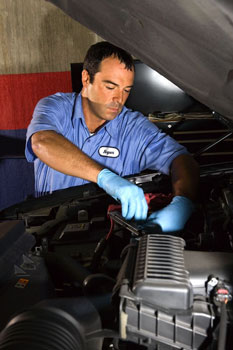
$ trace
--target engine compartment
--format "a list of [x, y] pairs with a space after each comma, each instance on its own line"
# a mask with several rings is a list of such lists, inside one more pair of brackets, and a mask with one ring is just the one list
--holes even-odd
[[[183, 230], [176, 235], [164, 235], [156, 229], [146, 230], [137, 222], [124, 220], [118, 203], [93, 183], [58, 191], [40, 198], [31, 198], [0, 211], [0, 301], [1, 307], [0, 330], [0, 349], [8, 350], [16, 348], [84, 350], [109, 350], [148, 349], [153, 350], [186, 349], [232, 349], [233, 319], [232, 301], [233, 285], [233, 241], [233, 193], [232, 126], [224, 117], [208, 111], [199, 113], [150, 115], [149, 119], [188, 148], [200, 164], [200, 183], [195, 210]], [[168, 204], [172, 198], [170, 178], [157, 172], [146, 171], [127, 178], [143, 189], [149, 204], [149, 211], [154, 211]]]
[[[221, 339], [226, 345], [226, 349], [231, 349], [233, 317], [232, 309], [233, 267], [232, 245], [233, 223], [233, 164], [224, 163], [210, 166], [201, 166], [200, 189], [196, 209], [179, 236], [162, 235], [144, 232], [133, 222], [118, 221], [115, 217], [120, 217], [119, 204], [91, 183], [78, 188], [63, 190], [39, 199], [31, 199], [1, 212], [1, 239], [5, 246], [2, 252], [1, 265], [9, 267], [1, 269], [1, 304], [2, 309], [1, 332], [2, 345], [8, 342], [6, 335], [12, 324], [20, 325], [24, 316], [32, 322], [36, 318], [33, 312], [38, 312], [38, 304], [45, 311], [45, 318], [51, 307], [66, 312], [80, 322], [82, 326], [79, 330], [84, 345], [79, 344], [79, 349], [122, 349], [216, 349]], [[167, 204], [171, 197], [170, 178], [159, 173], [148, 172], [128, 179], [139, 185], [152, 199], [150, 205], [153, 210]], [[82, 324], [84, 311], [79, 311], [84, 300], [88, 300], [86, 312], [95, 305], [94, 318], [99, 320], [90, 333]], [[74, 301], [79, 307], [76, 311], [70, 306]], [[26, 309], [30, 316], [24, 314]]]

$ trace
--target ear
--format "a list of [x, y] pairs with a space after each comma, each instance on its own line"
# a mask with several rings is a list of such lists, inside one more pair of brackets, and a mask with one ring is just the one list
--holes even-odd
[[84, 88], [88, 86], [90, 82], [90, 76], [87, 70], [84, 69], [82, 72], [82, 84]]

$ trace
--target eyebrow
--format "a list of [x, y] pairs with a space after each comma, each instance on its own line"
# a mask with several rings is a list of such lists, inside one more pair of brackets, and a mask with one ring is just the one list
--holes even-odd
[[[119, 86], [119, 85], [109, 80], [103, 80], [104, 84], [105, 83], [111, 84], [115, 86]], [[131, 88], [134, 86], [132, 85], [128, 85], [130, 86], [126, 86], [125, 88]]]

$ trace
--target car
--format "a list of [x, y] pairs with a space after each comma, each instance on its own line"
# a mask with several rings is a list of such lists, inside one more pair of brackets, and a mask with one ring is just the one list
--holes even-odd
[[[179, 235], [165, 235], [155, 231], [149, 231], [133, 220], [127, 221], [120, 215], [120, 205], [93, 183], [58, 191], [40, 198], [30, 198], [0, 211], [1, 245], [0, 270], [1, 292], [0, 349], [24, 348], [47, 349], [103, 349], [232, 349], [233, 312], [232, 307], [233, 277], [233, 142], [232, 59], [233, 55], [232, 38], [233, 9], [230, 1], [193, 2], [177, 1], [136, 1], [114, 2], [86, 0], [68, 2], [53, 0], [54, 4], [105, 39], [125, 49], [137, 57], [135, 61], [136, 79], [126, 106], [140, 111], [153, 122], [187, 148], [200, 165], [200, 185], [196, 209]], [[169, 203], [171, 196], [171, 185], [169, 176], [149, 170], [127, 178], [144, 189], [150, 210], [158, 209]], [[74, 91], [80, 91], [80, 79], [81, 63], [71, 64], [72, 87]]]

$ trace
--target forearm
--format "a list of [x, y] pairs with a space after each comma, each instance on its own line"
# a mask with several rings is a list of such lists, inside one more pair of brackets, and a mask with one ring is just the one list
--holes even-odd
[[176, 196], [183, 196], [188, 198], [194, 201], [196, 199], [197, 195], [199, 180], [199, 167], [197, 163], [191, 156], [187, 155], [181, 155], [174, 159], [172, 163], [171, 170], [171, 174], [173, 190], [173, 194]]
[[68, 140], [61, 135], [56, 133], [55, 131], [41, 131], [32, 135], [31, 139], [31, 143], [33, 151], [39, 159], [50, 167], [58, 171], [71, 176], [79, 177], [92, 182], [97, 182], [98, 173], [104, 168], [101, 166], [86, 155], [77, 147]]

